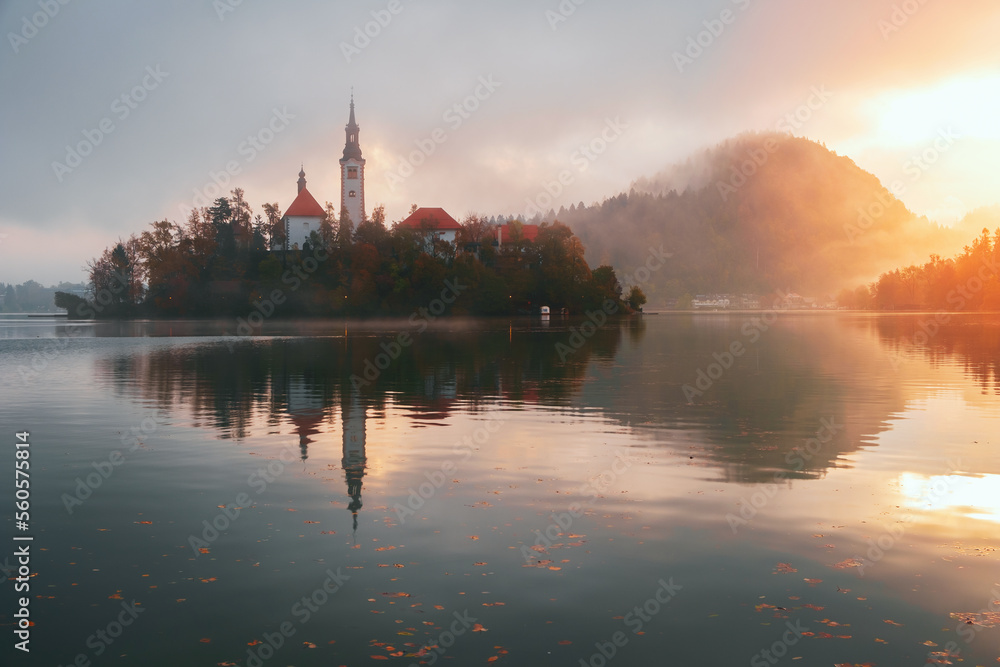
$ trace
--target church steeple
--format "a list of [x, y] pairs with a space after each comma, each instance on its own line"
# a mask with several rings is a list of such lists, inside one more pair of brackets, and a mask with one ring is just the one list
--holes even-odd
[[341, 402], [343, 445], [343, 455], [341, 463], [347, 485], [347, 493], [351, 500], [346, 507], [352, 514], [355, 537], [358, 525], [358, 514], [363, 506], [362, 496], [363, 480], [366, 469], [366, 409], [362, 404], [357, 391], [352, 390], [349, 397], [341, 396]]
[[340, 161], [341, 169], [341, 211], [348, 214], [352, 223], [356, 226], [366, 219], [364, 192], [364, 173], [365, 161], [363, 157], [359, 141], [359, 127], [356, 120], [354, 99], [352, 90], [349, 119], [346, 129], [346, 140], [343, 157]]
[[304, 188], [305, 190], [306, 184], [304, 166], [300, 169], [299, 178], [297, 182], [298, 186], [298, 191], [300, 194]]
[[362, 154], [359, 142], [359, 127], [356, 121], [354, 100], [352, 95], [350, 105], [350, 112], [349, 121], [346, 127], [346, 139], [345, 148], [343, 154], [344, 159], [352, 159], [362, 160]]

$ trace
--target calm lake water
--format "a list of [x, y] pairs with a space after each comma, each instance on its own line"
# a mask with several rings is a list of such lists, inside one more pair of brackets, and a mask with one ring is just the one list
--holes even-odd
[[[0, 319], [5, 555], [14, 566], [12, 535], [30, 535], [31, 656], [13, 651], [14, 580], [3, 582], [4, 665], [364, 665], [368, 664], [539, 665], [990, 665], [1000, 660], [1000, 316], [957, 316], [935, 330], [931, 316], [779, 313], [766, 319], [739, 314], [647, 315], [580, 332], [581, 321], [447, 320], [423, 332], [406, 321], [269, 323], [262, 337], [219, 335], [234, 323], [171, 322], [79, 325], [35, 319]], [[16, 531], [12, 487], [15, 432], [30, 432], [31, 527]]]

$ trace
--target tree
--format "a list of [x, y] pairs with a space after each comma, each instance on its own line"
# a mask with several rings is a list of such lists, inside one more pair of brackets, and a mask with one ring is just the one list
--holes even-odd
[[345, 207], [342, 207], [337, 227], [337, 231], [336, 235], [338, 247], [343, 251], [347, 251], [351, 248], [354, 228], [350, 215]]
[[266, 220], [266, 224], [268, 231], [267, 240], [269, 249], [284, 248], [286, 237], [285, 229], [282, 223], [282, 216], [281, 211], [277, 202], [273, 203], [266, 203], [262, 206]]
[[643, 306], [647, 301], [647, 297], [639, 286], [635, 285], [631, 287], [631, 288], [626, 301], [630, 308], [634, 311], [641, 312]]

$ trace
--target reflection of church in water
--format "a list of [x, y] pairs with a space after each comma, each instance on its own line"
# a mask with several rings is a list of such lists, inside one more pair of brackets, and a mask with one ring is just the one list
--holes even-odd
[[[358, 513], [362, 506], [362, 488], [366, 467], [366, 411], [357, 392], [352, 390], [347, 394], [341, 394], [342, 450], [341, 465], [346, 476], [347, 494], [350, 498], [347, 508], [353, 514], [353, 528], [356, 532], [358, 524]], [[324, 401], [320, 392], [301, 375], [288, 377], [287, 394], [288, 413], [299, 438], [300, 457], [304, 462], [308, 457], [308, 447], [320, 433], [320, 427], [325, 419]]]

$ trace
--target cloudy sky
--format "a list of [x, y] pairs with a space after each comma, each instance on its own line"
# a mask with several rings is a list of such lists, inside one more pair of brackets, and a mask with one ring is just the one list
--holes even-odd
[[189, 207], [217, 194], [215, 181], [244, 189], [256, 212], [264, 201], [290, 205], [301, 163], [316, 199], [339, 203], [339, 164], [352, 85], [365, 158], [368, 208], [384, 203], [390, 220], [402, 219], [412, 204], [444, 207], [455, 216], [523, 213], [563, 171], [566, 184], [552, 205], [598, 201], [628, 188], [630, 183], [740, 132], [781, 128], [824, 143], [888, 182], [906, 181], [905, 203], [916, 213], [951, 222], [966, 211], [1000, 201], [1000, 6], [995, 0], [849, 0], [837, 3], [794, 0], [702, 0], [645, 2], [593, 0], [532, 1], [380, 0], [350, 3], [309, 0], [173, 0], [169, 3], [50, 0], [0, 1], [0, 91], [0, 282], [84, 280], [83, 264], [113, 242], [165, 217], [182, 223]]

